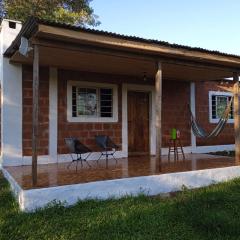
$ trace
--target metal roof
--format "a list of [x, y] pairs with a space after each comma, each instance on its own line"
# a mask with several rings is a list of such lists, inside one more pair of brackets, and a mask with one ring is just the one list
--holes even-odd
[[160, 47], [163, 46], [175, 49], [180, 49], [193, 51], [223, 56], [238, 58], [240, 59], [239, 55], [224, 53], [219, 51], [203, 49], [204, 48], [185, 46], [186, 45], [173, 44], [168, 42], [157, 40], [151, 39], [147, 39], [135, 36], [130, 36], [116, 33], [99, 30], [88, 28], [81, 27], [59, 22], [46, 20], [37, 18], [35, 17], [29, 17], [27, 21], [24, 23], [22, 28], [20, 32], [16, 38], [12, 43], [9, 48], [5, 51], [4, 55], [8, 57], [11, 57], [18, 48], [20, 43], [20, 40], [22, 36], [29, 38], [37, 31], [38, 24], [41, 24], [56, 27], [73, 30], [73, 31], [77, 31], [95, 34], [97, 35], [101, 35], [108, 36], [116, 38], [145, 43], [152, 44], [156, 44], [160, 46]]

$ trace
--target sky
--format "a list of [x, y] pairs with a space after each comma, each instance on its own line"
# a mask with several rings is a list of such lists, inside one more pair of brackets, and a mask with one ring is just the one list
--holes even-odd
[[96, 29], [119, 33], [121, 34], [132, 35], [150, 39], [154, 39], [195, 47], [199, 47], [229, 53], [240, 55], [240, 0], [93, 0], [91, 4], [101, 23]]

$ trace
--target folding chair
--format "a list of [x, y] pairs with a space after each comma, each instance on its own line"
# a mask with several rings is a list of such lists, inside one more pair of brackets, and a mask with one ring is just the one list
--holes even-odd
[[100, 136], [95, 136], [96, 143], [101, 150], [101, 154], [97, 161], [99, 161], [103, 155], [104, 156], [106, 157], [106, 160], [108, 160], [109, 156], [112, 156], [115, 160], [117, 163], [117, 159], [114, 157], [114, 153], [115, 155], [117, 149], [119, 149], [119, 146], [114, 143], [110, 138], [109, 136], [103, 135], [98, 135]]
[[[76, 162], [76, 171], [77, 171], [79, 160], [81, 163], [81, 167], [83, 167], [83, 162], [87, 162], [86, 163], [90, 168], [91, 166], [87, 161], [88, 157], [91, 155], [92, 151], [86, 146], [80, 142], [77, 138], [71, 137], [70, 138], [66, 138], [64, 139], [65, 143], [69, 149], [72, 160], [72, 162], [66, 167], [69, 168], [72, 164], [72, 163]], [[83, 159], [82, 154], [87, 154], [88, 152], [88, 155], [84, 158]], [[74, 153], [76, 156], [76, 158], [74, 158]]]

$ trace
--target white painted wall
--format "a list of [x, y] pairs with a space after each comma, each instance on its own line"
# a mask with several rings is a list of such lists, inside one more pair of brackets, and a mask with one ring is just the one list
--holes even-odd
[[9, 20], [3, 20], [1, 25], [0, 40], [0, 67], [1, 71], [0, 79], [2, 91], [1, 104], [1, 114], [2, 118], [1, 125], [1, 139], [2, 147], [1, 154], [2, 162], [3, 166], [15, 165], [22, 162], [22, 65], [10, 64], [8, 58], [3, 57], [3, 54], [7, 48], [8, 48], [19, 32], [22, 26], [20, 22], [16, 22], [16, 29], [9, 28]]

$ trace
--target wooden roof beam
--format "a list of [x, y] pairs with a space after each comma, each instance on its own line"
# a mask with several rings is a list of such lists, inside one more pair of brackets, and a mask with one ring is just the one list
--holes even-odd
[[126, 39], [117, 37], [97, 34], [81, 31], [76, 31], [69, 29], [41, 24], [40, 23], [36, 37], [43, 37], [47, 38], [79, 42], [88, 44], [89, 45], [99, 45], [108, 47], [126, 49], [134, 51], [147, 53], [154, 54], [160, 54], [173, 55], [176, 57], [195, 58], [195, 60], [211, 61], [215, 61], [219, 63], [226, 64], [236, 64], [240, 66], [240, 59], [237, 57], [220, 55], [208, 52], [204, 52], [195, 50], [188, 49], [188, 50], [181, 48], [166, 46], [154, 43], [150, 43], [133, 40]]
[[240, 72], [240, 67], [231, 67], [219, 64], [198, 62], [191, 60], [178, 59], [164, 56], [153, 55], [145, 54], [141, 52], [137, 53], [114, 49], [109, 49], [101, 47], [95, 47], [71, 43], [71, 45], [66, 44], [66, 42], [60, 41], [52, 41], [44, 39], [39, 39], [35, 38], [31, 40], [32, 44], [37, 44], [40, 46], [51, 47], [49, 48], [63, 49], [71, 51], [79, 51], [87, 53], [99, 54], [104, 55], [120, 57], [120, 58], [133, 59], [149, 62], [155, 63], [160, 60], [164, 69], [164, 64], [171, 64], [180, 65], [198, 68], [205, 69], [222, 71], [227, 72]]

